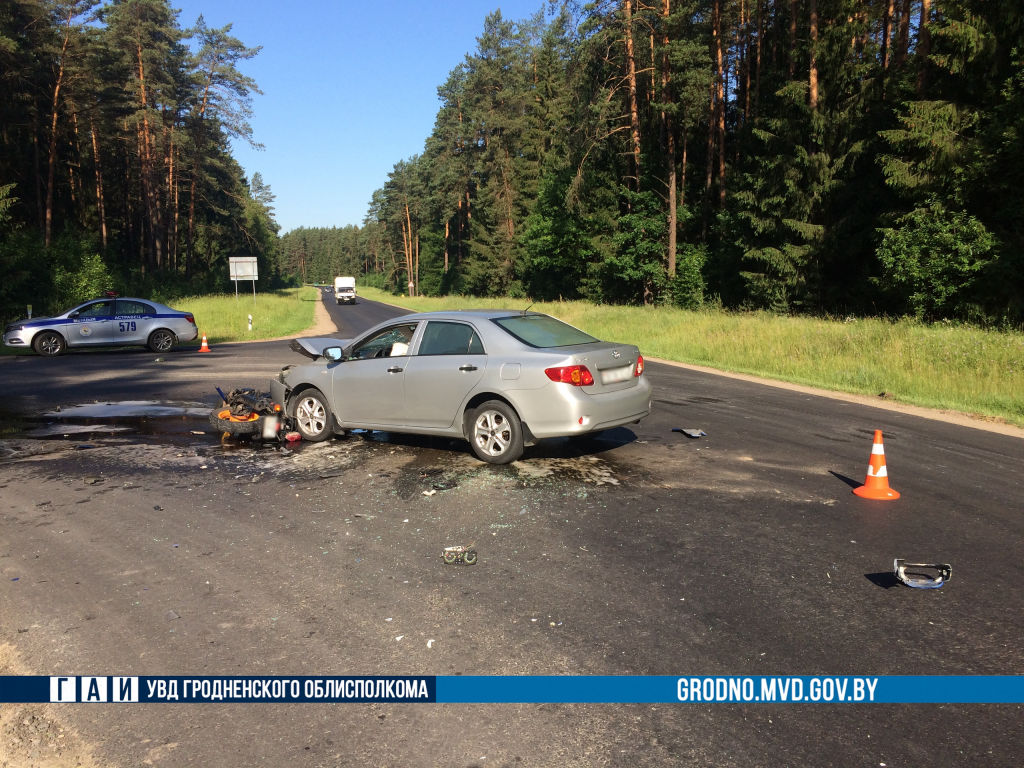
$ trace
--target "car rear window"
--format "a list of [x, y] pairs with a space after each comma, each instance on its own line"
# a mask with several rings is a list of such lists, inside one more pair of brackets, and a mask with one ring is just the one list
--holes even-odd
[[581, 344], [596, 343], [597, 339], [553, 317], [538, 314], [518, 315], [494, 319], [493, 322], [518, 340], [532, 347], [543, 348], [569, 346]]
[[130, 300], [117, 300], [116, 305], [116, 316], [134, 316], [156, 314], [153, 308], [141, 302]]

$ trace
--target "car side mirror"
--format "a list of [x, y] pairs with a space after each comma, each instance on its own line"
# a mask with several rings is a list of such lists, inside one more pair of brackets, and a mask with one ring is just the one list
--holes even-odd
[[338, 346], [330, 346], [332, 347], [327, 347], [322, 351], [322, 355], [328, 360], [332, 362], [338, 362], [344, 359], [342, 348]]

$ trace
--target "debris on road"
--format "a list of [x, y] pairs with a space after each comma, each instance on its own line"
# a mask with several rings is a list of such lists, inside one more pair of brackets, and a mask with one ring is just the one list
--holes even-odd
[[671, 432], [676, 432], [681, 433], [690, 438], [699, 438], [707, 435], [707, 433], [701, 429], [687, 428], [673, 428]]
[[922, 589], [933, 589], [942, 587], [949, 579], [951, 575], [951, 564], [943, 564], [908, 563], [906, 560], [897, 558], [894, 562], [893, 569], [897, 579], [907, 586]]
[[442, 559], [445, 564], [450, 564], [461, 563], [467, 565], [472, 565], [477, 563], [478, 556], [476, 551], [472, 547], [475, 545], [462, 546], [464, 545], [458, 545], [445, 548], [442, 553]]

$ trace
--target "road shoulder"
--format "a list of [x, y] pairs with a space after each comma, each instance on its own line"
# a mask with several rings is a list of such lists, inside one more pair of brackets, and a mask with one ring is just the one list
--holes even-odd
[[773, 387], [877, 408], [1024, 439], [1024, 429], [1001, 421], [987, 419], [956, 411], [933, 409], [907, 404], [881, 398], [840, 392], [731, 372], [658, 358], [650, 357], [647, 361]]

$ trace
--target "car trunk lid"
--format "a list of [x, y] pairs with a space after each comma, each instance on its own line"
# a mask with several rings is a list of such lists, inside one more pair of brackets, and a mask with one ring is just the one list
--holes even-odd
[[633, 345], [608, 342], [600, 342], [593, 344], [580, 345], [564, 351], [570, 352], [571, 365], [582, 365], [587, 367], [594, 379], [593, 385], [582, 387], [583, 391], [593, 394], [623, 390], [637, 386], [639, 380], [635, 373], [637, 361], [640, 355], [639, 349]]

